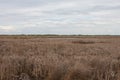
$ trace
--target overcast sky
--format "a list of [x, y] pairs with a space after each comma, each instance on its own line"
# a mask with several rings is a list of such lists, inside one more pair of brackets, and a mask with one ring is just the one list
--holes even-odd
[[95, 35], [102, 34], [116, 35], [120, 35], [120, 0], [0, 0], [0, 34], [86, 34], [91, 34]]

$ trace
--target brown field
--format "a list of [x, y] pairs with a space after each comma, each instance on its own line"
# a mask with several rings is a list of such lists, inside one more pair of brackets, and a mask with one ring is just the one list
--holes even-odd
[[0, 36], [0, 80], [120, 80], [120, 36]]

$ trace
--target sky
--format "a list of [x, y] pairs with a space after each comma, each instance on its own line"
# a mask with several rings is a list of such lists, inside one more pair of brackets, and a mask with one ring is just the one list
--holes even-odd
[[0, 0], [0, 34], [63, 34], [69, 35], [72, 34], [93, 35], [120, 35], [120, 0]]

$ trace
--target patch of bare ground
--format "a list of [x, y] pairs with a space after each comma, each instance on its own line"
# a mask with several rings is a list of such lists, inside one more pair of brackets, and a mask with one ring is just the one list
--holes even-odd
[[87, 40], [89, 41], [83, 40], [78, 40], [76, 41], [72, 41], [72, 43], [77, 44], [94, 44], [101, 43], [106, 44], [104, 43], [109, 43], [111, 42], [99, 41], [93, 41]]

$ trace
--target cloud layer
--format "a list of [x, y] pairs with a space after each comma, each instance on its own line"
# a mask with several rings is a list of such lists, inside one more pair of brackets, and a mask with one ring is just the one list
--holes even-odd
[[91, 34], [89, 35], [94, 34], [92, 35], [101, 34], [120, 35], [120, 0], [0, 0], [0, 34]]

